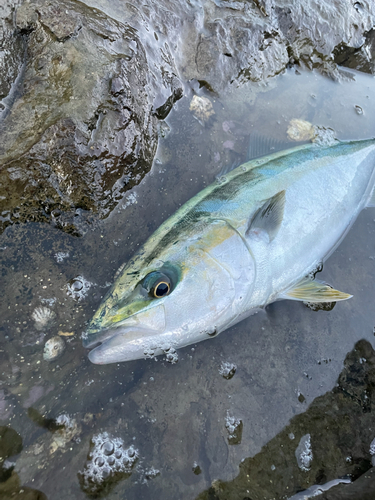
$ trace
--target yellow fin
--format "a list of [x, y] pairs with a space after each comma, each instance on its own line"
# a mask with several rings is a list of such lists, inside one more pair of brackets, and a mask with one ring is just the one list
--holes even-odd
[[350, 299], [352, 295], [336, 290], [320, 280], [312, 280], [308, 277], [305, 277], [293, 287], [282, 294], [282, 298], [301, 301], [320, 303], [329, 302], [333, 302]]

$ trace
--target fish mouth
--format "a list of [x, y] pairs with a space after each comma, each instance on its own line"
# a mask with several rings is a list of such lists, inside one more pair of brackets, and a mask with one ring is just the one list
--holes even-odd
[[91, 349], [103, 343], [107, 340], [115, 336], [119, 329], [117, 328], [110, 327], [105, 329], [94, 329], [96, 330], [90, 328], [84, 332], [83, 331], [82, 337], [82, 341], [83, 347]]
[[87, 329], [82, 335], [82, 342], [84, 347], [92, 349], [88, 356], [91, 361], [96, 364], [105, 364], [109, 363], [133, 360], [148, 357], [149, 345], [160, 345], [161, 337], [165, 332], [166, 325], [164, 305], [160, 304], [147, 311], [135, 314], [118, 322], [105, 327], [101, 326], [101, 323], [92, 321], [89, 325]]
[[111, 328], [99, 331], [83, 339], [83, 345], [91, 350], [88, 355], [91, 362], [95, 364], [105, 364], [142, 359], [159, 355], [165, 352], [159, 347], [162, 343], [161, 338], [163, 331], [158, 331], [140, 327], [134, 327], [116, 328]]

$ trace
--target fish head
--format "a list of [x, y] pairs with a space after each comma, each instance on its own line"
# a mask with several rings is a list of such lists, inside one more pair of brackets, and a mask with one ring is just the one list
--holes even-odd
[[160, 245], [156, 245], [153, 237], [124, 268], [92, 319], [83, 335], [83, 343], [85, 347], [94, 348], [89, 354], [89, 358], [93, 363], [102, 364], [125, 361], [160, 355], [172, 348], [176, 349], [214, 336], [228, 326], [245, 296], [244, 288], [250, 289], [248, 283], [252, 276], [244, 278], [237, 266], [247, 266], [247, 272], [251, 274], [254, 266], [248, 264], [250, 256], [237, 233], [221, 220], [210, 224], [194, 235], [169, 242], [170, 238]]

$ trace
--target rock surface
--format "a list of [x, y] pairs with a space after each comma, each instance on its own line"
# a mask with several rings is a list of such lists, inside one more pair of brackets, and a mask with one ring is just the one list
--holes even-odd
[[[17, 9], [13, 31], [9, 30], [4, 42], [3, 56], [8, 63], [7, 79], [1, 83], [2, 93], [8, 95], [0, 125], [0, 178], [1, 222], [2, 228], [13, 222], [52, 220], [58, 227], [74, 234], [81, 234], [90, 215], [95, 214], [102, 218], [107, 216], [125, 191], [139, 182], [150, 168], [157, 144], [156, 117], [153, 109], [155, 93], [163, 86], [165, 100], [171, 96], [172, 69], [166, 64], [165, 74], [152, 73], [143, 45], [136, 32], [130, 25], [118, 22], [98, 11], [73, 0], [64, 0], [58, 3], [46, 1], [26, 2]], [[12, 52], [8, 47], [12, 42], [15, 48]]]

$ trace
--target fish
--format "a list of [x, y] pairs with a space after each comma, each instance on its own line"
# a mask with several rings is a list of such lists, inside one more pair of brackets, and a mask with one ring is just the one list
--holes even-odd
[[285, 299], [317, 303], [344, 301], [352, 296], [315, 278], [315, 272], [340, 244], [363, 208], [375, 206], [375, 139], [358, 141], [336, 142], [330, 145], [304, 144], [248, 161], [218, 179], [189, 200], [159, 227], [127, 264], [121, 267], [112, 287], [105, 297], [82, 335], [83, 345], [90, 350], [89, 359], [96, 364], [113, 363], [157, 356], [214, 337], [272, 302]]

